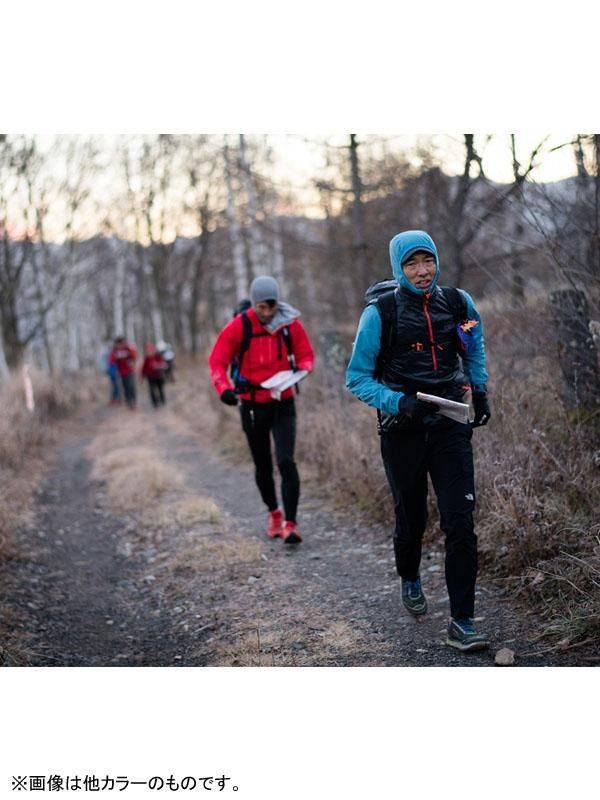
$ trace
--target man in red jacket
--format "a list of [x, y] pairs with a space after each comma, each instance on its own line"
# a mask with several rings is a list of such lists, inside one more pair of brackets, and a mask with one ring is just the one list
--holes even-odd
[[130, 409], [136, 408], [135, 366], [135, 362], [137, 358], [137, 352], [135, 347], [127, 343], [124, 337], [120, 336], [114, 340], [114, 345], [109, 357], [109, 363], [116, 365], [123, 387], [125, 399], [127, 404]]
[[[234, 406], [238, 404], [238, 393], [241, 400], [241, 422], [254, 461], [256, 482], [262, 498], [269, 510], [268, 537], [282, 537], [287, 544], [299, 543], [302, 539], [296, 523], [296, 515], [299, 498], [300, 482], [294, 458], [296, 415], [293, 388], [285, 389], [277, 401], [261, 384], [276, 373], [290, 369], [312, 371], [314, 364], [314, 353], [305, 330], [298, 319], [300, 313], [289, 304], [279, 301], [279, 288], [275, 278], [261, 275], [252, 282], [250, 292], [252, 307], [236, 316], [220, 332], [209, 358], [211, 380], [223, 403]], [[278, 505], [274, 481], [270, 438], [272, 434], [278, 466], [281, 476], [281, 490], [285, 519]], [[237, 358], [237, 372], [235, 389], [228, 375], [229, 365]]]

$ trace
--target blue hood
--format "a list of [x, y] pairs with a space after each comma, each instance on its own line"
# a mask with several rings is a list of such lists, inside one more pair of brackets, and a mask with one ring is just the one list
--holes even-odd
[[[429, 294], [434, 288], [437, 282], [439, 273], [439, 265], [437, 249], [431, 237], [426, 232], [418, 230], [403, 231], [392, 238], [389, 246], [392, 269], [394, 277], [401, 286], [419, 295]], [[418, 250], [424, 250], [430, 252], [434, 255], [436, 263], [436, 272], [427, 290], [418, 289], [406, 278], [402, 269], [402, 263], [409, 255]]]

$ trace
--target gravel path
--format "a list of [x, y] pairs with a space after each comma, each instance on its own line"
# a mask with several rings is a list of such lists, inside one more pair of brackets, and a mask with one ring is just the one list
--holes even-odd
[[[37, 491], [34, 523], [21, 532], [18, 547], [22, 557], [3, 566], [0, 606], [12, 616], [21, 662], [36, 666], [205, 665], [372, 666], [493, 666], [495, 653], [505, 646], [516, 652], [516, 665], [556, 665], [574, 663], [556, 652], [531, 655], [543, 648], [530, 642], [531, 620], [502, 601], [497, 589], [482, 580], [478, 583], [477, 608], [479, 623], [492, 637], [492, 649], [484, 653], [460, 654], [444, 645], [448, 606], [444, 582], [441, 539], [425, 551], [422, 574], [430, 611], [416, 621], [401, 608], [388, 531], [333, 513], [315, 498], [303, 496], [298, 520], [305, 542], [294, 547], [264, 537], [265, 516], [249, 465], [233, 465], [207, 449], [168, 408], [153, 416], [149, 410], [128, 417], [125, 410], [97, 412], [61, 446], [55, 465]], [[104, 485], [91, 478], [88, 446], [108, 426], [117, 429], [124, 424], [149, 441], [154, 460], [182, 476], [183, 485], [156, 498], [143, 515], [138, 507], [126, 513], [114, 511]], [[220, 511], [219, 517], [180, 521], [177, 514], [182, 502], [212, 499]]]

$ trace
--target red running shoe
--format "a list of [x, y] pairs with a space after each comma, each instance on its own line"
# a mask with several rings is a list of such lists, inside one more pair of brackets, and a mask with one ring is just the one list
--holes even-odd
[[267, 535], [271, 538], [281, 537], [283, 534], [283, 515], [281, 509], [276, 509], [273, 511], [269, 512], [269, 519]]
[[283, 531], [282, 536], [284, 543], [289, 544], [294, 544], [302, 542], [302, 537], [296, 526], [296, 522], [288, 521], [286, 520], [283, 527]]

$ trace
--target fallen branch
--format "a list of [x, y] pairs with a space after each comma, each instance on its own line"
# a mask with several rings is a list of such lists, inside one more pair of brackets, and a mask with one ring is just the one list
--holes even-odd
[[517, 654], [522, 657], [538, 656], [550, 652], [560, 651], [563, 652], [569, 651], [597, 641], [597, 638], [589, 638], [580, 642], [569, 645], [558, 644], [558, 645], [535, 652]]

